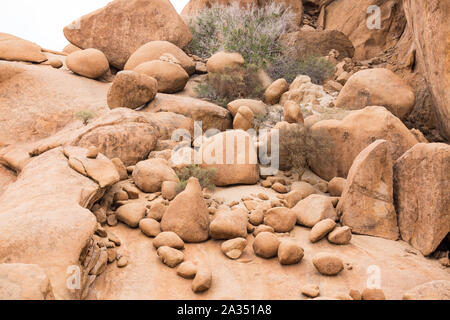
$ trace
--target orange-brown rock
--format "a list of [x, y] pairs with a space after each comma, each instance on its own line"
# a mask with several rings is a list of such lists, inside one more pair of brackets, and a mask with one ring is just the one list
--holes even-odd
[[165, 93], [175, 93], [180, 91], [184, 89], [189, 78], [189, 76], [183, 68], [178, 64], [165, 61], [157, 60], [152, 60], [154, 61], [145, 62], [137, 66], [134, 70], [139, 73], [152, 77], [156, 79], [158, 83], [158, 92]]
[[31, 62], [40, 63], [46, 61], [47, 59], [46, 55], [42, 52], [40, 47], [36, 44], [31, 42], [9, 34], [0, 32], [0, 60], [19, 61]]
[[64, 28], [64, 35], [71, 43], [81, 48], [95, 48], [104, 52], [113, 66], [119, 69], [123, 69], [124, 65], [132, 54], [143, 45], [154, 40], [166, 40], [181, 48], [185, 47], [192, 38], [188, 28], [176, 11], [169, 0], [116, 0], [111, 2], [105, 7], [83, 16]]
[[449, 195], [450, 185], [450, 147], [445, 144], [437, 143], [427, 144], [421, 143], [413, 147], [397, 160], [394, 171], [395, 181], [395, 200], [398, 216], [398, 221], [402, 239], [406, 241], [426, 255], [432, 254], [450, 231], [450, 199]]
[[152, 193], [156, 192], [161, 191], [162, 183], [166, 181], [172, 181], [178, 183], [179, 180], [176, 174], [172, 168], [170, 168], [167, 161], [163, 159], [151, 159], [137, 163], [133, 171], [133, 179], [137, 187], [141, 190], [147, 193]]
[[397, 240], [399, 236], [399, 232], [397, 224], [397, 217], [393, 202], [393, 162], [389, 149], [387, 140], [377, 140], [361, 152], [356, 158], [349, 172], [346, 184], [337, 208], [338, 213], [341, 217], [342, 224], [350, 227], [354, 233], [377, 236], [393, 240]]
[[405, 81], [388, 69], [382, 68], [374, 68], [360, 71], [351, 76], [341, 91], [336, 102], [336, 107], [339, 108], [354, 110], [362, 109], [367, 106], [383, 106], [399, 118], [405, 117], [412, 109], [415, 103], [415, 94], [412, 88]]
[[179, 235], [184, 241], [193, 243], [202, 242], [209, 238], [209, 230], [210, 220], [208, 210], [202, 194], [202, 190], [198, 179], [194, 178], [190, 178], [185, 190], [176, 197], [170, 204], [161, 221], [161, 229], [164, 231], [172, 231]]
[[172, 43], [167, 41], [152, 41], [147, 43], [142, 46], [131, 55], [126, 64], [124, 68], [126, 70], [132, 70], [144, 62], [148, 62], [154, 60], [160, 60], [161, 56], [166, 54], [170, 54], [178, 60], [180, 64], [187, 73], [191, 76], [195, 71], [195, 64], [193, 60], [182, 50], [178, 47]]
[[66, 59], [66, 63], [68, 68], [73, 72], [79, 75], [87, 77], [87, 78], [96, 79], [104, 75], [108, 72], [109, 68], [109, 63], [105, 55], [99, 50], [90, 48], [85, 50], [76, 51], [68, 55]]

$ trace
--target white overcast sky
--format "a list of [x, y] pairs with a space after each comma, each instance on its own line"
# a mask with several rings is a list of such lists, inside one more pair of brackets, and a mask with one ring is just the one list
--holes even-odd
[[[112, 0], [79, 0], [73, 1], [65, 0], [61, 1], [53, 0], [1, 0], [0, 8], [0, 32], [9, 33], [34, 42], [47, 49], [60, 50], [68, 43], [63, 34], [63, 28], [70, 23], [81, 16], [104, 6]], [[178, 12], [180, 13], [189, 0], [170, 0]]]

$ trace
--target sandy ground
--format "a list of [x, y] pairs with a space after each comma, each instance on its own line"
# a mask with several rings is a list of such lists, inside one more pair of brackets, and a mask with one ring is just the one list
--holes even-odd
[[[200, 266], [209, 267], [213, 273], [213, 284], [210, 290], [204, 294], [196, 295], [191, 291], [191, 280], [185, 280], [176, 275], [176, 270], [168, 268], [159, 261], [151, 239], [143, 235], [138, 229], [134, 230], [121, 224], [110, 229], [120, 237], [123, 243], [118, 251], [128, 257], [129, 265], [125, 268], [119, 270], [113, 262], [97, 280], [91, 299], [248, 299], [252, 300], [265, 299], [304, 299], [300, 292], [303, 285], [313, 283], [320, 286], [322, 296], [332, 297], [339, 292], [348, 293], [350, 289], [363, 290], [370, 276], [370, 266], [379, 267], [381, 278], [381, 285], [388, 299], [401, 299], [405, 291], [423, 283], [434, 280], [450, 280], [450, 271], [441, 266], [437, 261], [425, 258], [416, 250], [403, 241], [396, 242], [373, 237], [354, 235], [350, 245], [344, 246], [331, 245], [326, 239], [312, 245], [309, 240], [309, 229], [298, 227], [287, 236], [296, 241], [305, 249], [305, 256], [300, 264], [291, 266], [281, 266], [276, 258], [267, 260], [255, 256], [252, 249], [253, 235], [248, 237], [249, 244], [241, 258], [236, 261], [230, 260], [223, 255], [220, 249], [221, 241], [212, 240], [199, 244], [188, 244], [184, 250], [185, 260], [193, 262]], [[311, 261], [315, 254], [324, 251], [331, 252], [340, 256], [348, 266], [338, 277], [328, 277], [320, 275], [315, 269]], [[254, 186], [242, 186], [216, 190], [215, 197], [224, 197], [226, 203], [254, 193], [261, 187]]]

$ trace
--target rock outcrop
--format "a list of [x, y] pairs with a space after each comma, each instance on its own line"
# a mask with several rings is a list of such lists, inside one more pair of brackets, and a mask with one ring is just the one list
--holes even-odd
[[377, 140], [361, 152], [355, 159], [349, 172], [346, 184], [337, 208], [338, 215], [340, 215], [343, 225], [349, 226], [354, 233], [383, 237], [392, 240], [397, 240], [399, 236], [399, 232], [397, 224], [397, 217], [393, 202], [393, 161], [390, 154], [387, 141], [383, 140]]
[[425, 255], [429, 255], [435, 250], [450, 231], [450, 149], [448, 145], [439, 143], [425, 144], [421, 143], [412, 148], [396, 161], [394, 173], [395, 181], [395, 200], [398, 216], [398, 221], [402, 239], [410, 243]]
[[17, 61], [21, 61], [39, 63], [46, 61], [47, 59], [46, 55], [42, 52], [40, 47], [38, 45], [31, 42], [9, 34], [0, 32], [0, 60]]
[[123, 69], [124, 65], [132, 54], [143, 45], [154, 40], [163, 40], [168, 41], [183, 49], [193, 39], [188, 28], [176, 11], [169, 0], [115, 0], [104, 7], [86, 15], [64, 28], [64, 35], [72, 44], [83, 49], [92, 48], [98, 49], [105, 53], [111, 65], [119, 69]]

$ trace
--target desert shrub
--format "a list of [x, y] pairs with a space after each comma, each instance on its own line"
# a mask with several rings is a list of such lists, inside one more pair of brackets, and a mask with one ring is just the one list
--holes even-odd
[[209, 73], [206, 81], [197, 85], [194, 89], [199, 97], [212, 101], [224, 107], [231, 101], [241, 98], [252, 98], [259, 99], [263, 97], [264, 89], [258, 77], [256, 67], [251, 65], [247, 65], [242, 72], [232, 71], [223, 73]]
[[269, 75], [274, 79], [285, 78], [288, 82], [292, 82], [296, 77], [298, 75], [306, 75], [310, 77], [313, 83], [318, 84], [322, 84], [334, 74], [335, 68], [333, 64], [323, 57], [316, 57], [314, 56], [299, 60], [294, 58], [289, 54], [287, 54], [269, 65], [267, 70]]
[[87, 110], [81, 110], [77, 112], [76, 112], [74, 116], [76, 119], [80, 120], [86, 125], [90, 122], [88, 121], [94, 118], [94, 114], [91, 111]]
[[237, 52], [241, 54], [247, 63], [259, 67], [263, 67], [267, 64], [278, 59], [282, 53], [282, 48], [278, 41], [279, 36], [287, 32], [295, 16], [290, 9], [285, 9], [281, 4], [272, 3], [262, 8], [258, 8], [254, 6], [250, 6], [246, 9], [242, 9], [237, 3], [225, 7], [216, 5], [201, 11], [188, 22], [193, 38], [188, 48], [190, 52], [204, 58], [208, 58], [218, 51]]
[[185, 189], [189, 179], [192, 177], [194, 177], [198, 179], [202, 188], [206, 188], [210, 190], [214, 190], [216, 186], [212, 182], [216, 174], [217, 170], [216, 168], [202, 168], [196, 165], [190, 165], [180, 169], [176, 172], [178, 177], [180, 181], [177, 187], [177, 192], [181, 192]]

